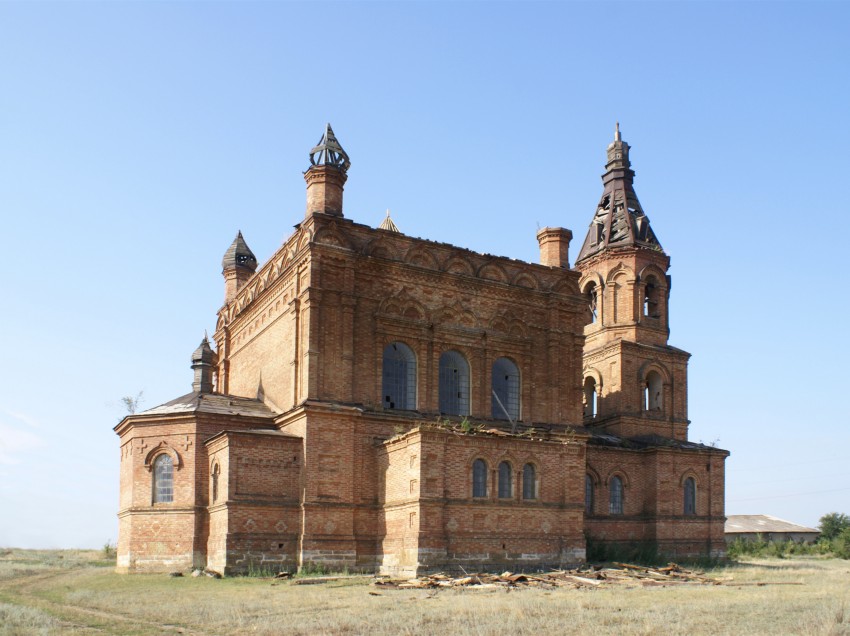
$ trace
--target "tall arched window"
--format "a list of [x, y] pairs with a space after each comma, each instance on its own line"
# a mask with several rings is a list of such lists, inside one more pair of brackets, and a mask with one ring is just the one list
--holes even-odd
[[536, 470], [534, 464], [526, 463], [523, 469], [523, 499], [530, 500], [537, 499], [537, 491]]
[[515, 363], [507, 358], [499, 358], [494, 363], [492, 369], [492, 408], [491, 412], [494, 419], [516, 421], [520, 420], [520, 378], [518, 369]]
[[593, 514], [594, 508], [594, 483], [591, 475], [585, 475], [585, 514]]
[[696, 484], [694, 478], [689, 477], [684, 480], [684, 509], [683, 511], [685, 515], [696, 515]]
[[462, 354], [457, 351], [452, 350], [442, 353], [439, 362], [439, 396], [440, 412], [449, 415], [469, 415], [469, 366]]
[[619, 476], [615, 476], [610, 479], [609, 486], [609, 513], [613, 515], [619, 515], [623, 514], [624, 505], [623, 502], [623, 486], [622, 481]]
[[498, 473], [498, 498], [511, 498], [513, 495], [512, 468], [509, 462], [504, 461], [500, 463]]
[[169, 503], [173, 502], [173, 461], [170, 455], [165, 454], [161, 454], [154, 460], [153, 467], [153, 503]]
[[416, 409], [416, 360], [412, 350], [402, 342], [393, 342], [386, 346], [383, 353], [383, 382], [382, 387], [384, 409], [412, 410]]
[[644, 410], [649, 411], [663, 411], [663, 381], [661, 375], [656, 371], [651, 371], [647, 374], [644, 392]]
[[217, 462], [213, 467], [211, 478], [211, 498], [213, 503], [218, 500], [219, 488], [220, 465]]
[[584, 295], [585, 300], [587, 304], [589, 312], [591, 324], [596, 323], [598, 318], [598, 290], [595, 282], [590, 282], [586, 288]]
[[655, 276], [647, 276], [644, 288], [643, 316], [657, 318], [660, 316], [659, 291], [659, 286]]
[[482, 459], [476, 459], [473, 463], [473, 497], [487, 497], [487, 463]]
[[589, 375], [584, 382], [584, 417], [595, 417], [597, 414], [598, 402], [598, 398], [596, 382], [594, 378]]

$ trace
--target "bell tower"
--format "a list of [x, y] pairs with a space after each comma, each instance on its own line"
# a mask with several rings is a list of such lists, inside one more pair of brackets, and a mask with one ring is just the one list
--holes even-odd
[[629, 157], [630, 146], [623, 140], [617, 123], [614, 139], [608, 146], [602, 194], [575, 265], [581, 274], [580, 287], [588, 305], [588, 323], [585, 328], [583, 383], [585, 425], [599, 427], [627, 437], [652, 434], [687, 440], [687, 361], [691, 354], [668, 345], [669, 329], [668, 301], [671, 281], [667, 273], [670, 263], [636, 195], [633, 184], [635, 175]]

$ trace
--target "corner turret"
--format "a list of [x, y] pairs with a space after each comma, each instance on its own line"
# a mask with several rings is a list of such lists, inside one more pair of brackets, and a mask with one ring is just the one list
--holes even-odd
[[347, 171], [350, 166], [349, 157], [337, 140], [331, 127], [328, 122], [325, 132], [319, 142], [310, 152], [310, 159], [311, 167], [303, 174], [307, 185], [307, 194], [306, 217], [318, 213], [343, 217], [343, 193], [344, 185], [347, 179]]
[[233, 242], [225, 253], [222, 260], [222, 273], [225, 279], [225, 303], [231, 302], [241, 288], [254, 273], [257, 267], [256, 257], [247, 245], [240, 230]]
[[215, 355], [205, 334], [204, 338], [201, 343], [191, 356], [191, 367], [194, 372], [194, 377], [192, 387], [194, 392], [201, 393], [213, 393], [213, 387], [212, 374], [215, 361]]

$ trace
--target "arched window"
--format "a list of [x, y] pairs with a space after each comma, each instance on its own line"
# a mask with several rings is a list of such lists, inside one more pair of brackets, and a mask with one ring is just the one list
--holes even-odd
[[694, 478], [689, 477], [684, 480], [684, 509], [683, 511], [685, 515], [696, 515], [696, 484]]
[[659, 290], [658, 282], [654, 276], [647, 276], [644, 290], [643, 315], [649, 317], [656, 318], [660, 317]]
[[534, 464], [526, 463], [523, 469], [523, 499], [530, 500], [537, 499], [537, 491], [536, 470]]
[[504, 461], [500, 463], [498, 473], [498, 498], [511, 498], [513, 495], [512, 468], [509, 462]]
[[454, 350], [444, 352], [441, 356], [439, 362], [439, 396], [440, 412], [449, 415], [469, 415], [469, 366], [462, 354]]
[[624, 506], [623, 501], [623, 487], [622, 480], [617, 475], [611, 478], [609, 485], [609, 513], [613, 515], [622, 515]]
[[219, 485], [220, 467], [217, 462], [213, 467], [211, 478], [211, 498], [213, 503], [217, 501], [218, 497], [219, 489]]
[[153, 467], [153, 503], [169, 503], [173, 502], [173, 461], [170, 455], [165, 454], [161, 454], [154, 460]]
[[587, 304], [590, 317], [590, 323], [592, 324], [597, 322], [598, 316], [598, 290], [595, 282], [590, 282], [586, 288], [584, 295], [585, 300]]
[[482, 459], [476, 459], [473, 463], [473, 497], [487, 497], [487, 463]]
[[386, 346], [383, 353], [383, 382], [382, 387], [384, 409], [412, 410], [416, 409], [416, 361], [412, 350], [406, 345], [400, 342], [393, 342]]
[[649, 411], [663, 411], [663, 381], [661, 375], [656, 371], [650, 371], [646, 377], [646, 382], [644, 390], [644, 410]]
[[598, 399], [596, 383], [595, 379], [589, 375], [584, 382], [584, 417], [594, 417], [597, 415]]
[[507, 358], [499, 358], [494, 363], [492, 369], [492, 418], [502, 420], [518, 421], [520, 413], [520, 378], [518, 369], [515, 363]]
[[585, 475], [585, 514], [593, 514], [594, 506], [594, 483], [591, 475]]

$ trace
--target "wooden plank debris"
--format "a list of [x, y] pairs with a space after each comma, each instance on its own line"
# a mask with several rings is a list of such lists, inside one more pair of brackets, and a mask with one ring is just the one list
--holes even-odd
[[726, 581], [709, 577], [702, 572], [688, 570], [672, 562], [664, 567], [651, 567], [622, 563], [613, 563], [613, 567], [587, 566], [572, 570], [561, 570], [533, 574], [505, 572], [501, 574], [483, 573], [465, 573], [460, 577], [452, 577], [444, 573], [431, 574], [407, 580], [380, 579], [374, 582], [375, 586], [387, 589], [417, 589], [519, 587], [530, 587], [551, 588], [560, 587], [594, 589], [616, 585], [658, 586], [688, 584], [711, 585], [735, 585]]

